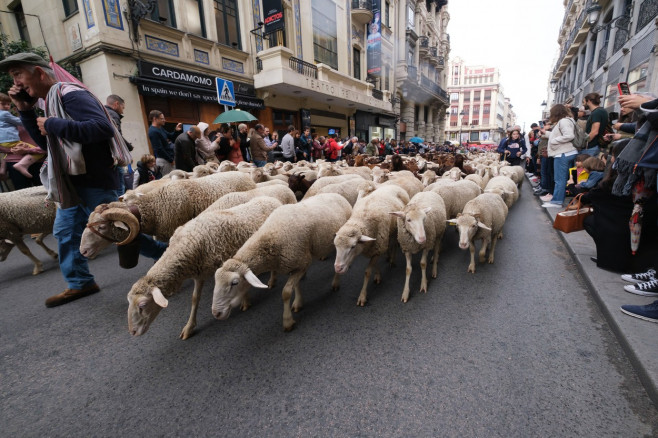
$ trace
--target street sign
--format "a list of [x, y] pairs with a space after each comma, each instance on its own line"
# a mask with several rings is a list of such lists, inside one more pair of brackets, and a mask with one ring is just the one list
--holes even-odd
[[217, 77], [216, 76], [216, 81], [217, 97], [219, 104], [234, 107], [236, 104], [234, 89], [232, 81], [227, 80]]

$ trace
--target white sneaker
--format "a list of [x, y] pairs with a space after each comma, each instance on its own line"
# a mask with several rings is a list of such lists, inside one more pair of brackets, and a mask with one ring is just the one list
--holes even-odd
[[540, 206], [544, 208], [562, 208], [562, 206], [563, 205], [554, 203], [548, 202], [545, 203]]
[[628, 282], [633, 283], [640, 283], [649, 281], [655, 279], [656, 272], [652, 267], [645, 272], [633, 274], [625, 274], [621, 275], [621, 279]]

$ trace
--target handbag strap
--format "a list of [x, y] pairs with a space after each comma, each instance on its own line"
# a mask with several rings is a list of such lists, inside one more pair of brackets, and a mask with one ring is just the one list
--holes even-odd
[[[574, 210], [580, 210], [581, 208], [581, 199], [583, 195], [583, 193], [579, 193], [581, 194], [576, 195], [563, 211]], [[574, 203], [576, 203], [575, 208], [571, 208]]]

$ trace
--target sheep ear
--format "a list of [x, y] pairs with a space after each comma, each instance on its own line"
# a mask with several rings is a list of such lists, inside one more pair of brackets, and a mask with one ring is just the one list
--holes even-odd
[[394, 211], [396, 212], [389, 212], [390, 215], [402, 218], [406, 217], [405, 216], [405, 214], [403, 212], [399, 211]]
[[262, 288], [267, 288], [268, 286], [262, 283], [258, 278], [251, 270], [247, 270], [247, 271], [244, 276], [248, 283], [252, 285], [253, 287]]
[[374, 241], [377, 240], [368, 236], [362, 235], [359, 240], [361, 242], [365, 242]]
[[165, 308], [168, 306], [168, 301], [164, 296], [161, 291], [158, 287], [154, 287], [152, 291], [151, 290], [151, 294], [156, 304], [158, 304], [160, 307]]
[[491, 228], [490, 228], [483, 223], [479, 221], [477, 221], [477, 226], [488, 231], [491, 231]]
[[431, 211], [432, 207], [427, 207], [422, 210], [424, 214], [425, 213], [429, 213], [427, 212]]
[[115, 227], [123, 229], [127, 231], [129, 231], [129, 229], [127, 225], [123, 222], [119, 221], [114, 221], [113, 224]]

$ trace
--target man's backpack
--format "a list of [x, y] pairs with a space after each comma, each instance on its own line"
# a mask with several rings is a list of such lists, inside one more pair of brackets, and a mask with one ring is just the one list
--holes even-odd
[[573, 146], [579, 151], [587, 148], [588, 136], [578, 123], [571, 119], [570, 119], [574, 126], [574, 138], [572, 141]]

